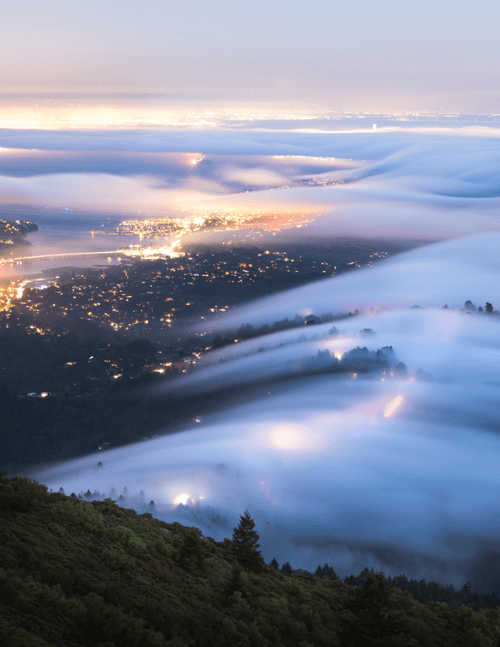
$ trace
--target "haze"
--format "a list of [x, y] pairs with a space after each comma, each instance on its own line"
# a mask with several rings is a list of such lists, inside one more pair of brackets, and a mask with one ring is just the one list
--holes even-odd
[[365, 1], [354, 5], [319, 2], [312, 8], [298, 2], [236, 4], [218, 0], [210, 5], [196, 0], [175, 5], [149, 0], [139, 6], [134, 2], [100, 3], [93, 0], [82, 5], [50, 1], [41, 6], [31, 0], [23, 0], [7, 8], [1, 37], [2, 73], [0, 78], [5, 93], [165, 93], [180, 101], [190, 97], [198, 101], [273, 101], [277, 103], [300, 102], [310, 105], [332, 105], [335, 109], [367, 111], [456, 109], [458, 103], [462, 112], [486, 112], [496, 107], [499, 52], [496, 28], [498, 9], [483, 0], [474, 4], [422, 1], [417, 8], [389, 0], [375, 4]]

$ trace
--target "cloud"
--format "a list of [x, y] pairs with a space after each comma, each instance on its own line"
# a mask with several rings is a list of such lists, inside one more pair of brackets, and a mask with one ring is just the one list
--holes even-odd
[[[372, 382], [324, 378], [299, 385], [280, 396], [225, 413], [202, 428], [81, 459], [35, 475], [49, 486], [77, 492], [96, 488], [109, 494], [112, 485], [120, 492], [125, 485], [131, 495], [144, 489], [147, 500], [154, 499], [158, 515], [181, 520], [218, 536], [229, 536], [238, 514], [248, 506], [258, 519], [266, 556], [312, 568], [327, 559], [343, 576], [368, 559], [396, 574], [401, 563], [409, 576], [419, 572], [435, 578], [435, 565], [448, 576], [459, 573], [466, 580], [468, 562], [475, 557], [478, 543], [491, 541], [498, 531], [497, 509], [499, 482], [497, 463], [500, 440], [478, 427], [450, 425], [446, 414], [459, 408], [474, 411], [473, 394], [478, 395], [492, 412], [500, 394], [498, 387], [480, 388], [468, 385], [454, 388], [442, 383]], [[400, 396], [403, 403], [393, 417], [383, 417], [388, 405]], [[192, 500], [186, 509], [176, 508], [172, 503], [184, 493]], [[222, 529], [211, 520], [216, 514], [227, 521]], [[306, 563], [297, 563], [304, 551], [312, 553]], [[441, 417], [433, 410], [437, 400], [442, 411]], [[105, 464], [102, 469], [94, 468], [99, 458]]]
[[131, 130], [124, 131], [88, 130], [83, 131], [0, 129], [0, 146], [9, 149], [37, 149], [51, 151], [98, 151], [183, 153], [196, 151], [208, 155], [292, 155], [322, 157], [337, 157], [345, 159], [379, 159], [393, 153], [418, 140], [419, 136], [405, 132], [387, 133], [381, 137], [376, 134], [363, 132], [351, 133], [271, 131], [259, 130], [184, 130], [157, 131]]
[[225, 190], [217, 183], [205, 178], [191, 178], [170, 186], [158, 178], [149, 176], [126, 176], [95, 173], [61, 173], [52, 175], [42, 175], [26, 178], [0, 176], [0, 186], [4, 203], [33, 204], [61, 208], [70, 207], [74, 209], [92, 212], [132, 215], [142, 211], [146, 215], [177, 215], [184, 210], [204, 203]]
[[293, 317], [301, 310], [309, 309], [315, 314], [327, 312], [343, 312], [380, 307], [394, 308], [404, 306], [441, 307], [446, 304], [455, 308], [462, 307], [466, 299], [472, 299], [484, 307], [486, 301], [500, 304], [500, 264], [497, 251], [500, 243], [500, 233], [477, 235], [434, 244], [393, 257], [374, 267], [324, 279], [253, 302], [226, 316], [219, 326], [235, 329], [243, 324], [270, 323], [270, 316], [273, 321]]
[[[499, 158], [495, 129], [488, 129], [488, 136], [473, 134], [392, 130], [371, 132], [295, 132], [240, 130], [147, 132], [143, 131], [0, 131], [0, 144], [13, 147], [0, 155], [0, 167], [2, 190], [8, 201], [59, 207], [71, 201], [76, 209], [97, 211], [102, 208], [108, 213], [181, 214], [194, 210], [323, 214], [299, 232], [292, 224], [288, 227], [290, 235], [383, 238], [411, 238], [417, 240], [438, 240], [499, 229], [500, 185], [497, 178]], [[312, 172], [317, 186], [292, 186], [288, 188], [245, 191], [257, 188], [289, 185]], [[323, 168], [311, 168], [323, 158]], [[42, 150], [20, 150], [23, 146]]]
[[230, 168], [224, 170], [223, 175], [225, 181], [232, 182], [236, 182], [248, 185], [258, 186], [277, 185], [286, 183], [286, 178], [271, 170], [259, 168], [247, 169], [240, 169]]

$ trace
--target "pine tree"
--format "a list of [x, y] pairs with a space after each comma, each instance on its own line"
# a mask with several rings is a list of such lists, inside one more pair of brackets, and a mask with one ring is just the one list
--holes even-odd
[[279, 564], [274, 556], [271, 562], [270, 561], [270, 566], [276, 570], [279, 570]]
[[405, 613], [394, 597], [382, 573], [375, 574], [369, 573], [363, 584], [350, 593], [348, 600], [344, 603], [343, 612], [340, 617], [340, 629], [337, 634], [341, 644], [346, 647], [357, 647], [361, 644], [365, 647], [390, 647], [409, 643], [405, 639], [411, 632]]
[[247, 510], [244, 514], [240, 516], [239, 525], [233, 529], [233, 534], [231, 542], [233, 553], [240, 564], [245, 568], [256, 571], [261, 570], [263, 562], [261, 554], [259, 550], [259, 537], [255, 529], [255, 523]]

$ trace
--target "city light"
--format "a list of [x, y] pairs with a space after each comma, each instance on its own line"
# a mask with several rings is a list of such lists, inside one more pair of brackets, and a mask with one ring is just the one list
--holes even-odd
[[186, 493], [180, 493], [175, 497], [173, 501], [175, 505], [181, 505], [179, 504], [186, 505], [191, 499], [190, 494]]
[[403, 396], [399, 395], [397, 397], [390, 401], [390, 402], [386, 407], [384, 410], [384, 417], [388, 418], [388, 417], [392, 416], [395, 411], [400, 407], [404, 400]]

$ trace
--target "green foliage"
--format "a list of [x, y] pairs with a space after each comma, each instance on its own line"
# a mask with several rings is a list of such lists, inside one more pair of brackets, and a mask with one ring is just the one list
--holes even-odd
[[[9, 479], [0, 474], [0, 546], [0, 645], [7, 647], [200, 647], [312, 647], [339, 647], [380, 645], [478, 647], [497, 647], [500, 643], [500, 610], [475, 612], [466, 606], [458, 608], [434, 601], [423, 607], [406, 592], [388, 588], [385, 577], [366, 571], [362, 586], [350, 587], [339, 580], [285, 576], [270, 566], [248, 567], [237, 559], [230, 540], [219, 543], [202, 538], [196, 529], [165, 522], [121, 508], [110, 500], [91, 503], [58, 493], [48, 494], [44, 486], [21, 478]], [[242, 538], [249, 536], [251, 550], [259, 548], [252, 519], [243, 514], [241, 526]], [[456, 595], [473, 596], [467, 585]]]
[[389, 647], [403, 644], [400, 640], [411, 633], [407, 619], [393, 597], [391, 591], [383, 574], [379, 572], [377, 576], [368, 578], [363, 586], [356, 589], [353, 594], [344, 606], [344, 613], [341, 619], [341, 630], [339, 634], [342, 644], [348, 647], [362, 645], [369, 647], [380, 645]]
[[205, 557], [199, 532], [195, 528], [191, 528], [186, 531], [180, 549], [177, 554], [177, 561], [181, 566], [192, 573], [202, 576], [206, 575], [206, 568]]

